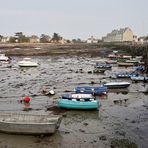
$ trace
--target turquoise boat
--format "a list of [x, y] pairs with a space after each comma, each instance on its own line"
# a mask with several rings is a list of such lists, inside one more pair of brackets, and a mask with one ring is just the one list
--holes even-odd
[[58, 107], [68, 109], [75, 109], [80, 110], [78, 109], [82, 110], [80, 109], [88, 110], [95, 109], [99, 109], [100, 105], [99, 101], [95, 100], [89, 101], [85, 101], [83, 100], [82, 102], [81, 98], [78, 102], [76, 99], [69, 99], [71, 100], [67, 99], [62, 99], [62, 98], [58, 100]]

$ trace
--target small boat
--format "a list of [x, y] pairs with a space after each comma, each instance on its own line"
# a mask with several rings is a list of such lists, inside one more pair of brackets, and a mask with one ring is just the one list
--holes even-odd
[[116, 77], [119, 78], [130, 78], [130, 73], [126, 72], [120, 72], [116, 74]]
[[130, 78], [132, 76], [139, 75], [135, 72], [121, 72], [117, 73], [114, 73], [112, 76], [112, 78]]
[[138, 65], [139, 62], [136, 60], [131, 60], [133, 59], [127, 60], [125, 60], [121, 59], [123, 60], [118, 60], [117, 64], [119, 65], [117, 66], [134, 66]]
[[145, 69], [145, 67], [143, 66], [138, 66], [133, 68], [137, 71], [144, 71]]
[[74, 93], [73, 93], [69, 94], [66, 94], [62, 95], [62, 96], [58, 101], [58, 107], [62, 108], [71, 109], [88, 109], [86, 110], [93, 109], [99, 109], [100, 105], [98, 100], [96, 100], [96, 98], [91, 94]]
[[87, 100], [88, 101], [92, 99], [93, 100], [96, 98], [91, 94], [75, 93], [69, 93], [71, 94], [66, 94], [62, 95], [62, 99], [70, 99], [68, 100], [74, 99], [81, 100], [79, 99], [84, 99], [86, 101]]
[[130, 86], [130, 83], [128, 82], [110, 82], [103, 85], [106, 86], [108, 88], [126, 88]]
[[100, 68], [94, 68], [93, 73], [103, 73], [107, 70], [106, 69]]
[[131, 80], [136, 81], [148, 81], [148, 77], [146, 77], [138, 75], [139, 76], [131, 76]]
[[80, 87], [76, 87], [75, 90], [76, 93], [86, 93], [94, 95], [102, 95], [107, 93], [107, 87], [103, 86], [98, 87], [84, 86], [78, 86]]
[[129, 55], [124, 55], [123, 54], [122, 59], [131, 59], [133, 57]]
[[117, 60], [107, 60], [106, 63], [109, 64], [116, 64], [117, 62]]
[[134, 66], [135, 64], [135, 66], [139, 64], [139, 61], [135, 60], [131, 60], [133, 59], [129, 60], [126, 60], [126, 63], [133, 63]]
[[74, 99], [70, 99], [72, 100], [62, 98], [58, 100], [58, 107], [62, 108], [71, 109], [82, 109], [86, 110], [93, 109], [99, 109], [100, 105], [99, 101], [94, 99], [90, 100], [80, 99], [81, 100]]
[[134, 63], [133, 63], [127, 62], [129, 63], [125, 62], [117, 62], [118, 66], [134, 66]]
[[36, 135], [47, 134], [51, 134], [55, 133], [55, 131], [59, 128], [61, 121], [61, 117], [59, 116], [52, 115], [52, 116], [48, 114], [34, 114], [26, 113], [8, 112], [0, 112], [0, 131], [5, 133], [20, 134]]
[[116, 59], [121, 58], [121, 55], [117, 54], [116, 54], [112, 53], [114, 54], [110, 54], [109, 53], [108, 58], [112, 59]]
[[5, 56], [5, 54], [0, 54], [0, 61], [9, 61], [11, 59], [9, 57]]
[[33, 59], [30, 58], [24, 58], [22, 61], [18, 62], [18, 65], [21, 67], [37, 67], [38, 65], [38, 63], [31, 60]]
[[96, 63], [95, 68], [96, 68], [100, 69], [98, 68], [103, 69], [111, 69], [112, 67], [112, 65], [111, 64], [103, 63]]

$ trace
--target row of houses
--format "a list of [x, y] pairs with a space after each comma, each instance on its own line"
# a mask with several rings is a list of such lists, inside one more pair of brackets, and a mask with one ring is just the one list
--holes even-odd
[[[124, 28], [120, 28], [119, 30], [117, 29], [111, 31], [111, 33], [108, 33], [106, 36], [102, 37], [102, 40], [100, 41], [104, 42], [128, 42], [135, 43], [139, 44], [148, 43], [148, 40], [144, 37], [139, 37], [139, 38], [135, 35], [134, 34], [132, 30], [128, 27]], [[94, 38], [92, 35], [91, 37], [87, 39], [87, 43], [96, 43], [101, 42], [99, 41], [101, 40]]]
[[64, 44], [68, 42], [69, 41], [63, 38], [62, 37], [57, 40], [53, 40], [53, 38], [49, 37], [51, 36], [46, 35], [39, 37], [35, 35], [29, 36], [31, 37], [27, 37], [23, 35], [18, 36], [20, 35], [14, 35], [16, 36], [11, 36], [5, 37], [1, 36], [0, 41], [2, 43], [13, 43], [11, 42], [17, 43], [22, 42], [37, 43], [43, 43], [41, 42], [46, 43], [57, 43]]
[[[112, 30], [112, 32], [107, 34], [106, 36], [102, 37], [102, 42], [133, 42], [133, 41], [137, 42], [138, 40], [136, 36], [135, 37], [132, 31], [129, 27], [125, 27], [127, 28], [122, 28], [118, 30], [116, 29], [117, 30]], [[101, 40], [95, 38], [92, 36], [89, 38], [88, 38], [86, 42], [89, 43], [97, 43]]]
[[[39, 43], [40, 42], [40, 38], [34, 35], [30, 37], [27, 38], [29, 38], [29, 42], [32, 43]], [[6, 43], [10, 42], [11, 38], [15, 38], [11, 36], [6, 36], [8, 37], [1, 37], [0, 43], [1, 42], [2, 43]], [[18, 42], [18, 38], [16, 36], [14, 42], [18, 43], [16, 42]]]
[[112, 32], [107, 34], [106, 36], [102, 37], [102, 40], [97, 39], [92, 36], [85, 41], [81, 41], [80, 39], [75, 41], [76, 40], [69, 41], [71, 40], [67, 40], [59, 36], [57, 35], [59, 34], [54, 33], [56, 37], [55, 38], [57, 39], [54, 39], [47, 35], [42, 34], [41, 37], [35, 36], [37, 35], [33, 35], [30, 37], [25, 37], [22, 32], [20, 32], [16, 33], [14, 37], [6, 37], [0, 36], [0, 42], [3, 43], [11, 42], [12, 41], [17, 43], [20, 42], [20, 38], [23, 39], [27, 39], [25, 40], [21, 40], [21, 42], [27, 42], [25, 41], [32, 43], [50, 43], [59, 43], [63, 44], [68, 43], [82, 42], [89, 43], [97, 43], [101, 41], [104, 42], [126, 42], [143, 43], [148, 42], [148, 41], [145, 41], [145, 39], [141, 37], [142, 38], [136, 38], [138, 37], [134, 35], [132, 30], [128, 27], [124, 28], [122, 28], [118, 30], [119, 29], [113, 30], [112, 31]]

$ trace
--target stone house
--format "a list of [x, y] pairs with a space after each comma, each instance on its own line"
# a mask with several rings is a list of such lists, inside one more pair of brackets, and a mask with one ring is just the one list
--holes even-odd
[[105, 42], [132, 42], [133, 40], [133, 35], [134, 37], [132, 30], [128, 27], [124, 28], [119, 29], [121, 30], [114, 30], [110, 33], [109, 33], [104, 37], [101, 39]]
[[88, 38], [86, 42], [89, 43], [98, 43], [98, 39], [96, 39], [92, 36], [89, 38]]
[[39, 43], [40, 42], [40, 38], [38, 36], [34, 35], [33, 34], [30, 38], [30, 43]]
[[11, 37], [2, 37], [1, 40], [2, 43], [6, 43], [9, 42], [10, 38]]

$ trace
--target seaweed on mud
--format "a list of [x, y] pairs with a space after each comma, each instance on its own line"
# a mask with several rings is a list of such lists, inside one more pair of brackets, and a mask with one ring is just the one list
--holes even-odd
[[111, 148], [138, 148], [138, 147], [135, 143], [131, 142], [127, 139], [113, 139], [111, 142]]

